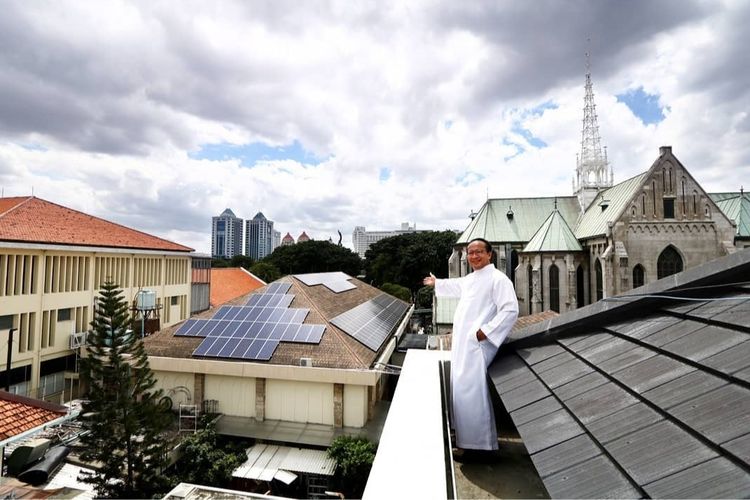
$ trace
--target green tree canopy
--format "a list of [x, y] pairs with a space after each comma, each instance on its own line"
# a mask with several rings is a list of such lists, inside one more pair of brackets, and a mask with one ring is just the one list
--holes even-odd
[[81, 455], [84, 461], [100, 463], [102, 467], [81, 479], [93, 484], [98, 496], [124, 498], [144, 498], [163, 492], [165, 480], [161, 473], [166, 463], [167, 444], [163, 434], [169, 425], [171, 416], [158, 402], [162, 394], [160, 390], [154, 390], [155, 380], [149, 366], [143, 342], [133, 332], [127, 303], [117, 285], [106, 281], [96, 300], [92, 330], [87, 334], [86, 356], [81, 359], [81, 376], [87, 389], [87, 398], [82, 405], [81, 418], [84, 429], [90, 432], [82, 434], [81, 440], [84, 450]]
[[326, 241], [311, 240], [295, 244], [277, 247], [272, 254], [264, 258], [262, 262], [271, 264], [279, 270], [281, 275], [340, 271], [356, 277], [362, 269], [362, 262], [358, 255], [349, 249]]
[[281, 277], [281, 273], [273, 264], [266, 262], [261, 261], [254, 264], [249, 268], [249, 271], [267, 283], [269, 283], [278, 279]]
[[453, 245], [457, 239], [457, 234], [452, 231], [425, 231], [399, 235], [381, 240], [371, 245], [367, 252], [365, 261], [366, 279], [377, 286], [387, 283], [394, 283], [409, 288], [414, 294], [422, 285], [422, 279], [431, 272], [440, 277], [448, 277], [448, 260], [452, 252]]
[[255, 262], [251, 257], [243, 255], [234, 255], [229, 261], [228, 267], [241, 267], [246, 269], [250, 269], [250, 268]]
[[330, 457], [335, 460], [337, 465], [336, 476], [344, 493], [347, 498], [361, 498], [375, 457], [376, 446], [364, 437], [340, 436], [334, 440], [327, 452]]
[[412, 299], [411, 292], [408, 288], [397, 284], [389, 283], [384, 283], [380, 288], [382, 291], [407, 302], [411, 302]]
[[232, 472], [246, 460], [246, 456], [242, 447], [238, 445], [220, 441], [217, 435], [213, 423], [189, 436], [182, 444], [182, 456], [178, 463], [179, 476], [174, 482], [185, 482], [210, 486], [225, 487], [232, 480]]

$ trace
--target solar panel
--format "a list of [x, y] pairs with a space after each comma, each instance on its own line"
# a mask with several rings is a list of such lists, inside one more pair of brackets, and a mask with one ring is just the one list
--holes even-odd
[[338, 327], [370, 349], [377, 352], [385, 340], [394, 330], [409, 305], [387, 294], [382, 294], [332, 319], [331, 323]]
[[325, 325], [309, 325], [303, 324], [310, 310], [305, 308], [288, 308], [294, 299], [294, 295], [286, 293], [291, 289], [291, 283], [270, 283], [263, 292], [251, 295], [244, 306], [221, 306], [210, 319], [189, 319], [175, 332], [175, 336], [196, 337], [205, 339], [193, 352], [193, 356], [221, 358], [228, 359], [269, 360], [280, 342], [319, 343], [325, 330]]
[[330, 272], [326, 273], [312, 273], [293, 275], [307, 286], [323, 285], [335, 293], [340, 293], [349, 290], [357, 288], [356, 286], [348, 281], [353, 278], [342, 272]]

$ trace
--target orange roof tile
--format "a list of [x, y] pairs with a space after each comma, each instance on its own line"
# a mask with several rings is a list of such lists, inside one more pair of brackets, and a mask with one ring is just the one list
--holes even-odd
[[266, 284], [253, 275], [241, 268], [212, 268], [211, 273], [210, 296], [210, 303], [211, 307], [215, 307], [225, 303], [235, 298], [246, 294]]
[[67, 408], [57, 405], [0, 391], [0, 440], [4, 440], [22, 433], [56, 419], [66, 414]]
[[32, 196], [28, 197], [0, 198], [0, 240], [36, 243], [142, 249], [185, 252], [192, 252], [191, 248], [160, 238], [59, 205]]

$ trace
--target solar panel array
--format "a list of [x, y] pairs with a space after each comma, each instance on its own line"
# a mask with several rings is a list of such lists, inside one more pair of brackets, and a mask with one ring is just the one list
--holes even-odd
[[342, 272], [328, 272], [326, 273], [312, 273], [295, 275], [295, 277], [308, 286], [313, 286], [322, 284], [335, 293], [339, 293], [358, 288], [347, 280], [353, 279], [350, 276]]
[[377, 352], [385, 340], [395, 329], [409, 305], [387, 294], [383, 293], [371, 300], [341, 314], [332, 319], [331, 323], [338, 327], [373, 351]]
[[189, 319], [175, 332], [175, 336], [190, 337], [203, 337], [203, 341], [193, 353], [194, 356], [252, 360], [269, 360], [280, 342], [319, 343], [325, 330], [325, 326], [303, 324], [310, 309], [288, 307], [294, 299], [294, 295], [285, 293], [291, 288], [291, 283], [273, 283], [262, 293], [251, 295], [245, 306], [223, 306], [217, 310], [211, 319]]

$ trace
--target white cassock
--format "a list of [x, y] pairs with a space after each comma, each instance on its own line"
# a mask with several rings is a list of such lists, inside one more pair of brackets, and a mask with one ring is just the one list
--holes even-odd
[[[491, 264], [462, 278], [435, 280], [435, 296], [460, 297], [453, 321], [451, 364], [451, 383], [452, 403], [457, 446], [464, 449], [497, 449], [497, 439], [493, 409], [487, 384], [487, 368], [492, 361], [498, 349], [511, 330], [518, 316], [518, 305], [512, 282]], [[488, 338], [483, 341], [477, 341], [476, 333], [480, 328]]]

